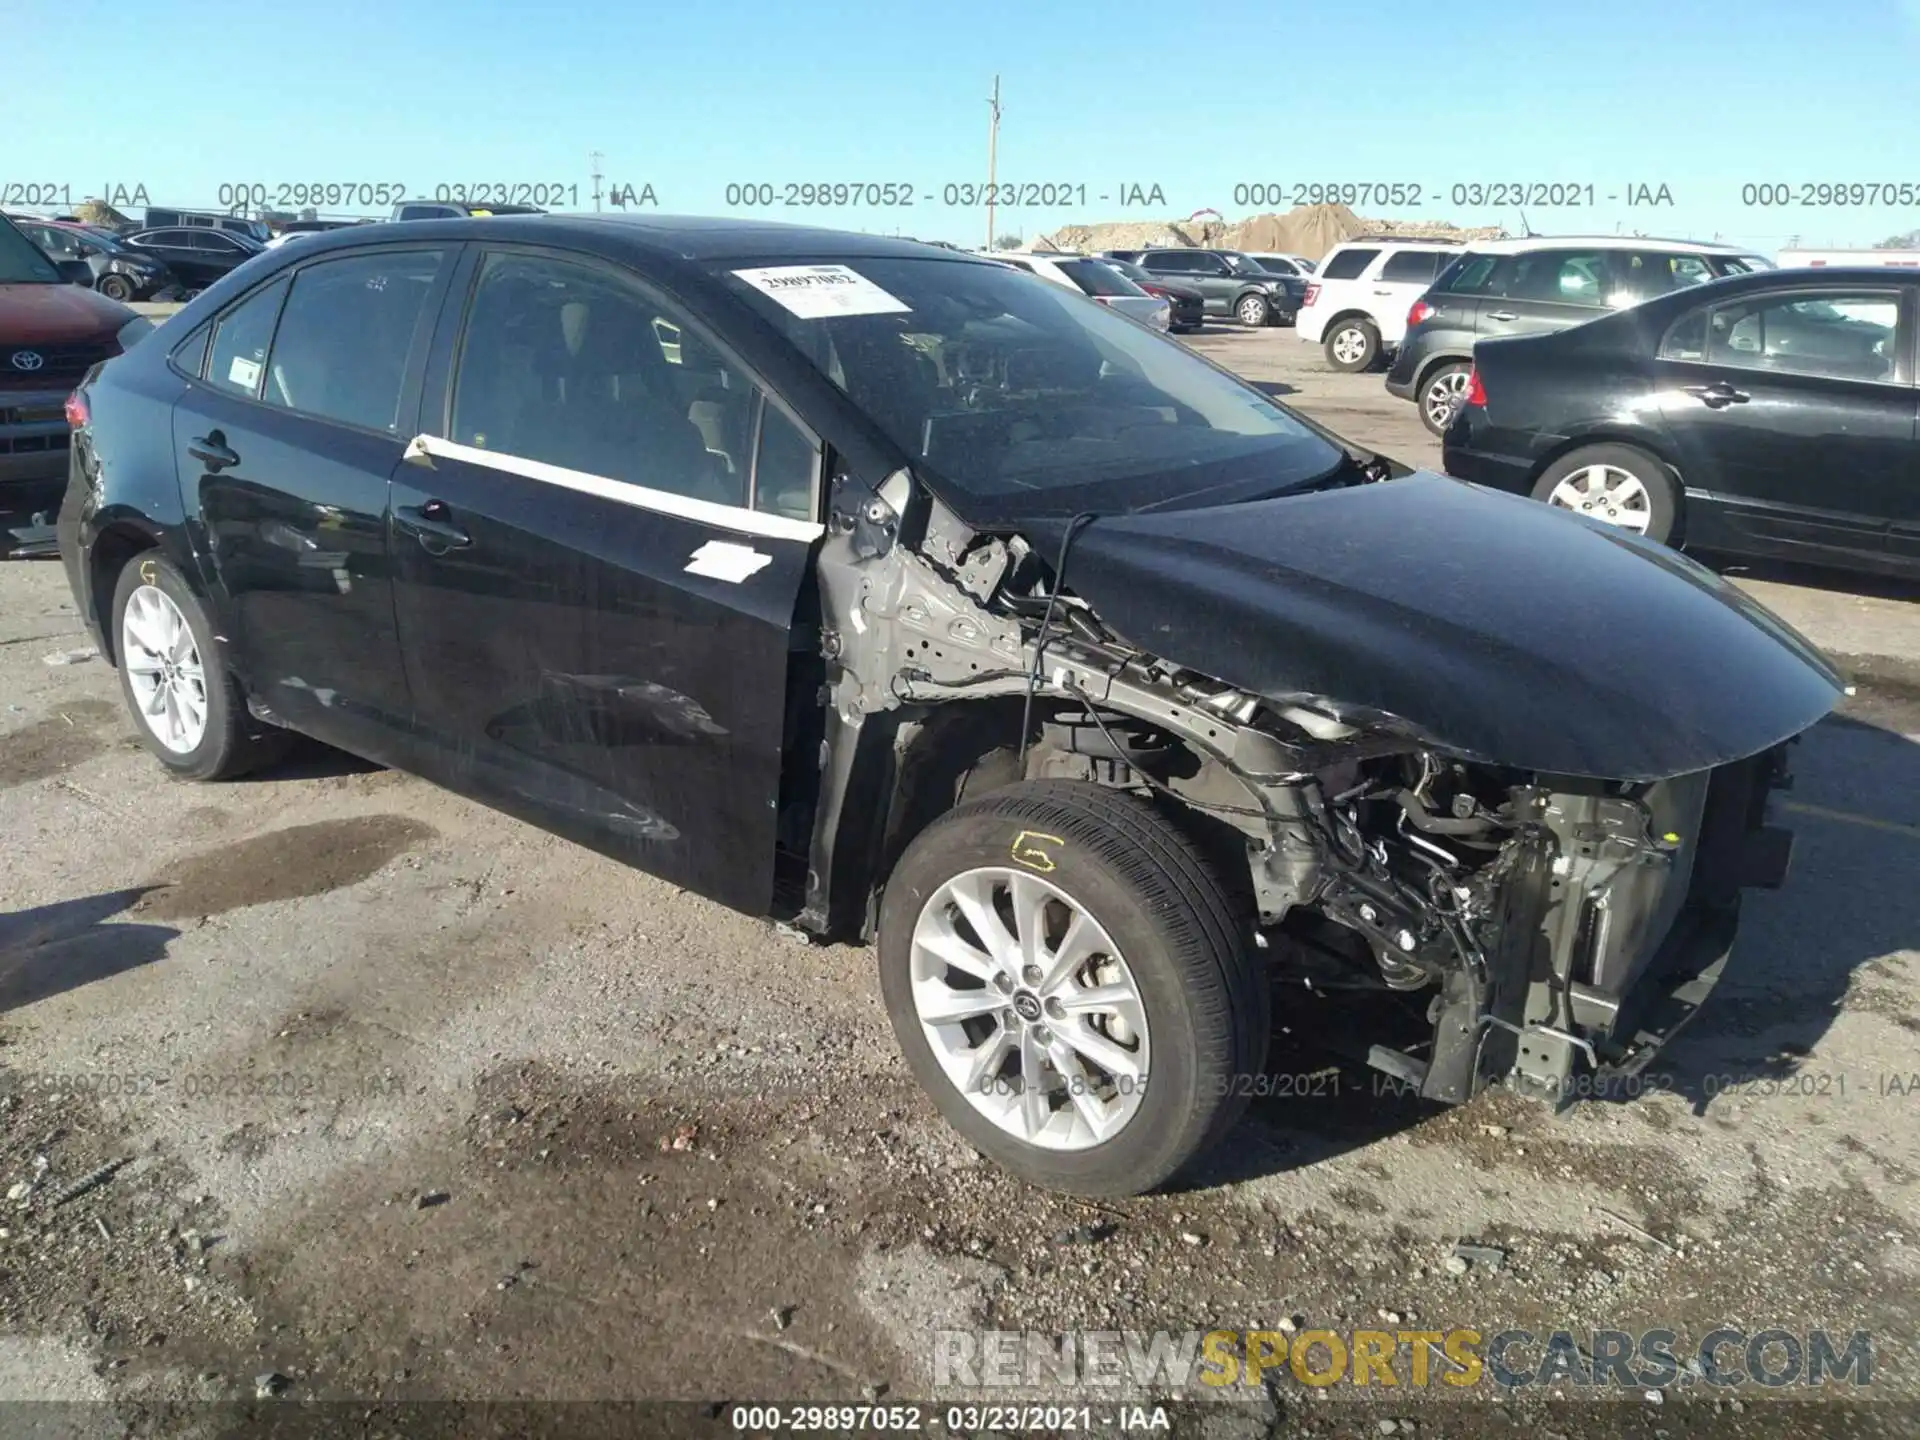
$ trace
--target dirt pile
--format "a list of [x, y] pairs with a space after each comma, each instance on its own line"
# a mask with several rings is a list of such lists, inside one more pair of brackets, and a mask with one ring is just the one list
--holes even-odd
[[1283, 215], [1267, 212], [1230, 225], [1206, 211], [1186, 220], [1155, 222], [1123, 222], [1070, 226], [1036, 238], [1027, 248], [1094, 252], [1108, 249], [1189, 246], [1300, 254], [1317, 261], [1339, 243], [1367, 233], [1415, 238], [1482, 239], [1503, 234], [1497, 227], [1463, 228], [1444, 222], [1359, 218], [1345, 204], [1299, 206]]

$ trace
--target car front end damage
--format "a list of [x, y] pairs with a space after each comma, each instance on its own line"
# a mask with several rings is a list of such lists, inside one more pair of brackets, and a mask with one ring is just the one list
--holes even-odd
[[[1386, 587], [1328, 571], [1263, 548], [1249, 507], [1228, 507], [1229, 546], [1263, 574], [1289, 573], [1298, 604], [1266, 599], [1264, 622], [1203, 641], [1224, 616], [1177, 602], [1127, 570], [1129, 518], [1106, 523], [1105, 557], [1053, 593], [1057, 526], [976, 533], [902, 471], [878, 492], [840, 492], [819, 566], [825, 721], [803, 927], [870, 929], [888, 866], [930, 814], [997, 784], [1063, 778], [1138, 793], [1182, 819], [1241, 885], [1249, 944], [1271, 965], [1275, 985], [1425, 1000], [1421, 1037], [1366, 1045], [1366, 1062], [1431, 1100], [1458, 1103], [1497, 1083], [1562, 1103], [1642, 1066], [1699, 1007], [1726, 967], [1745, 889], [1779, 886], [1788, 871], [1790, 836], [1766, 823], [1769, 794], [1787, 783], [1788, 746], [1839, 697], [1838, 677], [1796, 636], [1721, 594], [1697, 616], [1700, 644], [1741, 647], [1735, 625], [1758, 635], [1748, 707], [1722, 710], [1674, 690], [1651, 703], [1667, 707], [1668, 732], [1626, 704], [1581, 728], [1562, 706], [1592, 699], [1542, 660], [1528, 676], [1525, 635], [1477, 633], [1455, 658], [1436, 640], [1415, 676], [1374, 629]], [[1219, 593], [1240, 593], [1226, 549], [1191, 557]], [[1310, 546], [1318, 495], [1270, 501]], [[1193, 533], [1151, 533], [1134, 537], [1172, 567]], [[1635, 580], [1705, 590], [1708, 582], [1658, 561]], [[1216, 657], [1203, 669], [1140, 644], [1145, 636]], [[1515, 670], [1511, 696], [1461, 658], [1476, 653], [1490, 666]], [[1435, 624], [1460, 632], [1464, 611], [1439, 596]], [[1580, 546], [1613, 542], [1555, 516]], [[1406, 697], [1422, 688], [1446, 698], [1424, 715]], [[1332, 654], [1345, 614], [1355, 657]], [[1402, 490], [1396, 482], [1346, 488], [1349, 497]], [[1607, 724], [1641, 730], [1614, 745]], [[1346, 694], [1325, 682], [1334, 671], [1350, 676]], [[1445, 546], [1438, 510], [1425, 528]], [[1376, 522], [1394, 506], [1367, 501]]]

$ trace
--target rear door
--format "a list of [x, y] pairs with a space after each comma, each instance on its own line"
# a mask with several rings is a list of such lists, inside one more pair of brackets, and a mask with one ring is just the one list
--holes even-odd
[[197, 288], [210, 284], [204, 256], [195, 250], [191, 243], [195, 232], [185, 228], [172, 228], [146, 232], [139, 240], [137, 248], [158, 258], [186, 285]]
[[411, 708], [393, 625], [393, 589], [387, 549], [388, 486], [412, 430], [400, 418], [417, 414], [419, 375], [449, 257], [447, 246], [368, 250], [304, 265], [250, 292], [216, 318], [204, 363], [173, 411], [176, 464], [188, 510], [199, 518], [210, 581], [250, 692], [275, 715], [305, 732], [375, 759], [393, 760]]
[[1914, 302], [1911, 287], [1892, 285], [1780, 287], [1693, 309], [1667, 329], [1654, 364], [1662, 418], [1674, 442], [1690, 497], [1690, 537], [1699, 544], [1793, 557], [1883, 562], [1891, 547], [1889, 529], [1914, 522], [1917, 411], [1913, 369]]
[[478, 247], [436, 342], [423, 435], [393, 494], [397, 623], [427, 754], [422, 766], [439, 781], [733, 907], [763, 914], [771, 901], [789, 657], [796, 611], [818, 538], [820, 444], [694, 316], [623, 267], [531, 247]]
[[1606, 251], [1598, 249], [1548, 249], [1501, 256], [1492, 271], [1479, 307], [1479, 335], [1484, 338], [1556, 332], [1608, 313], [1615, 288]]

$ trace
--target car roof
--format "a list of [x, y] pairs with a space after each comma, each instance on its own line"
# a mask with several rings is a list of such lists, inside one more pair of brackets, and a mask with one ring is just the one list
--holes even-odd
[[638, 255], [694, 261], [745, 259], [816, 261], [820, 256], [941, 259], [963, 263], [975, 255], [914, 240], [779, 222], [720, 217], [580, 214], [533, 214], [427, 218], [408, 222], [400, 233], [386, 225], [352, 226], [318, 235], [301, 252], [304, 256], [394, 242], [402, 234], [409, 243], [432, 239], [562, 244], [570, 240], [600, 248], [626, 250]]
[[1756, 254], [1755, 248], [1719, 242], [1703, 242], [1642, 236], [1598, 235], [1557, 235], [1522, 237], [1468, 242], [1468, 248], [1477, 253], [1512, 254], [1544, 249], [1579, 248], [1635, 250], [1657, 249], [1683, 253], [1726, 255]]
[[1374, 248], [1384, 248], [1397, 246], [1457, 249], [1463, 249], [1471, 242], [1433, 237], [1368, 237], [1362, 236], [1339, 242], [1328, 253], [1342, 249], [1359, 247]]

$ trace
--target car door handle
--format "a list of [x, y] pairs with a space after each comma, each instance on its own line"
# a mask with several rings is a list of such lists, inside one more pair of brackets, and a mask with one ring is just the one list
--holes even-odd
[[1498, 311], [1487, 313], [1486, 319], [1501, 321], [1511, 321], [1518, 318], [1516, 312]]
[[394, 512], [397, 523], [412, 534], [429, 553], [439, 555], [452, 549], [469, 547], [472, 543], [469, 533], [451, 520], [451, 512], [443, 501], [428, 500], [417, 506], [401, 506]]
[[1739, 391], [1727, 382], [1717, 382], [1712, 384], [1683, 387], [1685, 392], [1712, 408], [1722, 408], [1729, 404], [1746, 403], [1750, 400], [1750, 395]]
[[192, 438], [188, 448], [188, 455], [202, 462], [211, 473], [235, 466], [240, 462], [240, 457], [226, 444], [222, 433], [216, 429], [207, 436]]

